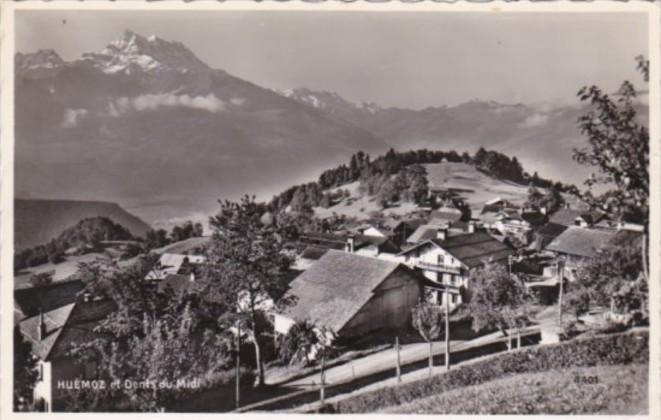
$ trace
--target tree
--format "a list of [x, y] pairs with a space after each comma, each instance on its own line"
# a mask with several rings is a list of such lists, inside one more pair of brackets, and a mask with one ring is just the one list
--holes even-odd
[[308, 364], [311, 362], [309, 356], [315, 346], [318, 346], [320, 341], [316, 325], [308, 320], [295, 323], [289, 330], [281, 342], [280, 351], [280, 355], [283, 360], [287, 361], [291, 364], [303, 360]]
[[141, 411], [164, 411], [167, 405], [190, 394], [192, 390], [180, 385], [219, 373], [229, 366], [228, 342], [226, 338], [208, 329], [195, 333], [198, 328], [198, 322], [188, 304], [182, 309], [174, 305], [167, 312], [167, 316], [152, 317], [145, 313], [141, 319], [139, 332], [129, 337], [118, 337], [113, 334], [79, 345], [70, 354], [84, 362], [92, 359], [97, 367], [96, 378], [104, 380], [109, 384], [116, 383], [124, 384], [128, 382], [144, 384], [141, 386], [93, 389], [71, 395], [68, 402], [68, 411], [106, 411], [119, 408]]
[[53, 280], [54, 271], [49, 271], [47, 272], [35, 273], [31, 274], [28, 281], [32, 287], [44, 287], [52, 284]]
[[[109, 384], [115, 381], [148, 382], [146, 387], [125, 387], [85, 390], [69, 395], [69, 411], [82, 411], [119, 409], [146, 411], [161, 411], [167, 403], [187, 395], [187, 391], [175, 385], [177, 381], [189, 381], [217, 373], [229, 363], [226, 339], [216, 324], [217, 313], [210, 313], [195, 292], [175, 294], [170, 290], [162, 292], [144, 280], [148, 273], [158, 268], [158, 258], [153, 255], [143, 255], [132, 265], [123, 268], [115, 262], [103, 260], [81, 264], [79, 276], [84, 283], [86, 291], [96, 297], [112, 300], [117, 307], [95, 328], [96, 338], [75, 346], [71, 351], [71, 355], [81, 362], [91, 361], [97, 367], [96, 378], [104, 380]], [[171, 384], [175, 382], [173, 387], [160, 387], [160, 383]]]
[[[254, 345], [258, 372], [259, 385], [264, 385], [264, 369], [260, 343], [264, 329], [257, 320], [273, 307], [273, 302], [284, 294], [286, 283], [282, 279], [291, 262], [290, 258], [282, 252], [283, 248], [282, 236], [278, 232], [278, 227], [274, 225], [263, 225], [260, 219], [266, 208], [256, 202], [254, 197], [245, 196], [238, 202], [224, 201], [220, 202], [220, 212], [209, 220], [213, 234], [207, 251], [207, 262], [204, 274], [208, 295], [217, 296], [234, 312], [245, 317], [247, 330]], [[281, 299], [280, 304], [287, 303]]]
[[[590, 204], [603, 208], [618, 217], [641, 223], [647, 227], [649, 212], [649, 135], [648, 128], [640, 122], [634, 102], [637, 94], [632, 82], [624, 81], [613, 98], [596, 86], [583, 87], [578, 93], [580, 100], [591, 105], [591, 110], [579, 118], [578, 124], [581, 131], [587, 138], [590, 147], [574, 150], [574, 158], [578, 163], [598, 169], [585, 183], [589, 187], [601, 184], [609, 188], [607, 192], [598, 196], [590, 197]], [[649, 61], [638, 57], [638, 67], [643, 73], [644, 79], [648, 82]]]
[[[412, 322], [413, 326], [419, 333], [423, 339], [429, 343], [429, 376], [432, 376], [433, 364], [433, 340], [437, 339], [440, 335], [441, 329], [444, 319], [444, 315], [441, 307], [435, 304], [422, 301], [412, 309]], [[445, 355], [446, 359], [449, 355]]]
[[472, 315], [473, 320], [472, 327], [475, 332], [488, 328], [495, 328], [501, 331], [508, 339], [508, 349], [511, 349], [511, 336], [510, 331], [514, 329], [517, 331], [517, 342], [520, 347], [520, 330], [526, 325], [529, 306], [532, 298], [522, 280], [515, 275], [508, 273], [502, 265], [489, 262], [483, 266], [473, 270], [469, 274], [468, 283], [472, 285], [468, 293], [468, 310]]
[[13, 355], [14, 371], [13, 396], [14, 410], [19, 411], [25, 403], [32, 400], [32, 395], [35, 384], [38, 378], [36, 367], [36, 363], [37, 359], [33, 356], [29, 342], [24, 339], [18, 327], [15, 327], [13, 334]]
[[638, 312], [643, 319], [647, 319], [648, 303], [648, 290], [646, 282], [642, 279], [643, 267], [643, 257], [640, 252], [640, 243], [645, 239], [634, 233], [622, 232], [602, 248], [595, 257], [578, 269], [577, 274], [577, 287], [584, 288], [591, 304], [608, 307], [617, 312], [622, 313]]
[[525, 205], [529, 207], [537, 208], [538, 209], [545, 208], [549, 214], [558, 210], [564, 202], [564, 199], [557, 188], [555, 186], [551, 186], [544, 194], [538, 188], [531, 186], [528, 190], [528, 196]]

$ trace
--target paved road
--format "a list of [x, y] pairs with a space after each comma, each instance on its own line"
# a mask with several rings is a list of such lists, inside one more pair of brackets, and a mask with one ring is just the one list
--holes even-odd
[[[344, 383], [380, 372], [396, 369], [396, 350], [392, 348], [331, 368], [326, 371], [326, 383], [330, 385]], [[456, 341], [450, 341], [450, 353], [467, 350], [507, 340], [499, 331], [494, 333], [485, 335], [472, 340]], [[406, 365], [428, 359], [429, 347], [428, 343], [417, 343], [401, 346], [400, 355], [401, 365]], [[317, 387], [320, 383], [320, 373], [316, 373], [288, 382], [283, 385], [302, 389], [312, 387]], [[433, 354], [436, 358], [445, 354], [445, 341], [438, 341], [433, 343]], [[524, 330], [525, 335], [533, 334], [539, 331], [535, 326]]]
[[[394, 377], [396, 365], [396, 349], [388, 349], [383, 351], [363, 357], [326, 370], [327, 397], [345, 395], [384, 380]], [[278, 385], [292, 391], [276, 397], [264, 400], [242, 407], [241, 411], [280, 411], [302, 406], [317, 400], [320, 380], [319, 372]], [[472, 340], [462, 341], [450, 341], [451, 363], [455, 365], [458, 361], [478, 357], [483, 352], [490, 353], [501, 351], [504, 347], [494, 349], [493, 346], [507, 341], [500, 331], [482, 336]], [[426, 371], [425, 362], [428, 357], [428, 343], [420, 343], [402, 346], [400, 357], [404, 375], [415, 371]], [[443, 363], [438, 356], [444, 356], [444, 342], [434, 342], [433, 347], [434, 364], [436, 373]], [[522, 330], [522, 336], [539, 334], [539, 328], [535, 326]], [[456, 355], [453, 360], [452, 354]], [[489, 351], [488, 346], [492, 347]], [[475, 353], [471, 354], [473, 349]]]

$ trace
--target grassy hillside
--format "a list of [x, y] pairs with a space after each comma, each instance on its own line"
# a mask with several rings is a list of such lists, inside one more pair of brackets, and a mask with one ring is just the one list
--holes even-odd
[[[473, 166], [465, 163], [443, 162], [445, 163], [424, 164], [430, 189], [441, 188], [459, 191], [458, 195], [471, 207], [474, 216], [479, 215], [482, 208], [487, 201], [497, 197], [507, 200], [515, 204], [522, 205], [527, 199], [528, 186], [488, 175], [480, 171]], [[370, 212], [381, 210], [376, 199], [363, 194], [358, 190], [359, 182], [354, 182], [329, 191], [334, 192], [339, 189], [350, 191], [351, 196], [328, 208], [315, 207], [314, 210], [316, 215], [322, 218], [330, 216], [334, 213], [360, 219], [369, 217]], [[392, 214], [403, 215], [416, 209], [416, 206], [410, 203], [405, 203], [388, 208], [382, 212], [387, 215]], [[581, 205], [576, 198], [567, 194], [563, 194], [566, 200], [575, 208]]]
[[115, 203], [98, 201], [51, 200], [41, 199], [14, 199], [15, 207], [14, 211], [15, 247], [18, 250], [42, 244], [56, 237], [68, 227], [75, 225], [82, 219], [96, 217], [106, 217], [114, 222], [123, 226], [134, 236], [143, 236], [150, 227], [143, 221], [125, 210]]
[[[554, 344], [536, 346], [517, 351], [485, 357], [442, 374], [397, 386], [387, 387], [359, 394], [333, 403], [328, 409], [338, 413], [371, 413], [415, 402], [425, 398], [442, 395], [472, 386], [484, 384], [504, 378], [526, 374], [540, 374], [548, 372], [599, 366], [621, 366], [645, 365], [649, 363], [649, 332], [645, 330], [616, 334], [591, 336]], [[557, 413], [570, 411], [581, 412], [582, 402], [574, 402], [563, 410], [558, 409]], [[647, 387], [648, 375], [638, 375], [634, 377], [640, 386]], [[499, 413], [509, 413], [507, 406], [501, 406]], [[635, 395], [628, 395], [629, 400], [635, 402]], [[585, 388], [594, 385], [585, 383]]]
[[[423, 398], [384, 410], [382, 412], [405, 414], [598, 414], [645, 414], [647, 410], [648, 383], [639, 379], [648, 375], [649, 364], [633, 364], [631, 365], [599, 366], [554, 370], [536, 373], [525, 373], [494, 380], [480, 385], [469, 386], [441, 394]], [[585, 378], [596, 383], [584, 383], [576, 378]]]

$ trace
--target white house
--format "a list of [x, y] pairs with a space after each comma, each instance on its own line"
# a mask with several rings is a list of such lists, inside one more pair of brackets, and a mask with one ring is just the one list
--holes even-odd
[[404, 264], [421, 271], [430, 282], [425, 285], [427, 295], [434, 301], [442, 305], [448, 303], [452, 308], [462, 302], [461, 289], [470, 287], [467, 281], [469, 271], [488, 261], [499, 262], [507, 262], [508, 257], [514, 254], [514, 250], [510, 246], [495, 239], [482, 230], [478, 230], [467, 234], [447, 237], [441, 232], [437, 238], [422, 242], [400, 253], [404, 258]]

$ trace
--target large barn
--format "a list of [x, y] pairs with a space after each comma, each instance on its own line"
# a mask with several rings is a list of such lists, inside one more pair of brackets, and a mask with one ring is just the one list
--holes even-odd
[[326, 254], [293, 281], [286, 296], [293, 297], [294, 304], [275, 315], [275, 328], [278, 333], [285, 335], [294, 322], [308, 320], [319, 326], [328, 328], [341, 337], [355, 337], [381, 329], [400, 328], [410, 324], [411, 310], [420, 299], [422, 287], [422, 277], [411, 269], [400, 263], [333, 250], [329, 250]]

